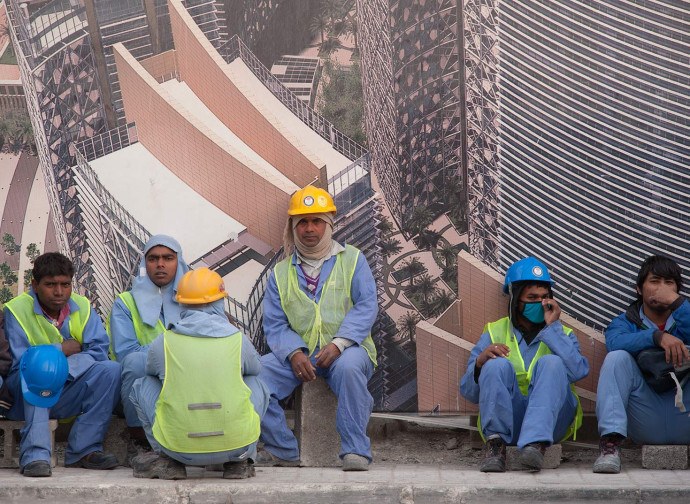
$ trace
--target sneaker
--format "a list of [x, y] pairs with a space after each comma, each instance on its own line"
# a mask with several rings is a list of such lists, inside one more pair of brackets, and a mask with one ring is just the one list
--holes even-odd
[[343, 463], [342, 468], [343, 471], [369, 471], [369, 461], [366, 457], [353, 453], [349, 453], [344, 455], [342, 462]]
[[504, 440], [498, 435], [493, 435], [486, 439], [486, 451], [485, 456], [480, 465], [480, 472], [505, 472], [506, 468], [506, 448]]
[[544, 456], [548, 443], [544, 442], [535, 442], [527, 445], [520, 451], [519, 461], [525, 470], [532, 472], [538, 472], [542, 469], [544, 462]]
[[20, 471], [25, 477], [50, 477], [52, 473], [50, 462], [42, 460], [36, 460], [25, 465]]
[[96, 451], [88, 454], [74, 463], [66, 464], [65, 467], [90, 469], [99, 470], [105, 470], [112, 469], [119, 465], [119, 463], [115, 455], [111, 454], [106, 454], [100, 451]]
[[244, 479], [256, 476], [255, 473], [254, 465], [248, 460], [237, 462], [227, 462], [223, 464], [223, 479]]
[[132, 458], [133, 477], [140, 478], [174, 480], [187, 479], [185, 465], [171, 458], [164, 454], [156, 454], [146, 453]]
[[599, 444], [600, 454], [593, 466], [593, 473], [601, 473], [616, 474], [621, 472], [621, 453], [620, 444], [623, 438], [619, 434], [601, 436]]
[[131, 467], [132, 459], [141, 454], [148, 453], [153, 451], [153, 450], [147, 439], [136, 439], [130, 438], [127, 445], [127, 453], [125, 463], [125, 467]]
[[300, 465], [300, 461], [298, 460], [291, 461], [282, 459], [275, 456], [266, 450], [263, 450], [259, 452], [255, 461], [255, 465], [258, 467], [297, 467]]

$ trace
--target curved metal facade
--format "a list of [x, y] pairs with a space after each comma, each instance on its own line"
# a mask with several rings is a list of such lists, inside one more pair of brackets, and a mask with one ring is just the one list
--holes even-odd
[[[673, 257], [690, 273], [690, 227], [687, 216], [690, 212], [690, 21], [690, 3], [681, 0], [569, 1], [546, 1], [500, 2], [495, 28], [499, 41], [498, 100], [493, 101], [499, 115], [498, 154], [499, 195], [500, 223], [498, 234], [501, 270], [525, 255], [536, 254], [554, 270], [560, 298], [567, 311], [594, 327], [604, 327], [634, 295], [634, 278], [643, 258], [657, 252]], [[482, 143], [496, 142], [496, 137], [484, 136]], [[488, 2], [467, 2], [468, 6]]]

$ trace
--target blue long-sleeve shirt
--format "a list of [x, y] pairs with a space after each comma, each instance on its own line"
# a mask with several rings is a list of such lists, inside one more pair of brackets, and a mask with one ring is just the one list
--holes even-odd
[[[378, 305], [375, 281], [365, 257], [360, 252], [357, 262], [351, 284], [351, 298], [353, 305], [345, 317], [335, 337], [346, 338], [360, 345], [369, 334], [378, 314]], [[272, 272], [267, 285], [264, 300], [263, 326], [269, 348], [275, 354], [279, 361], [284, 362], [292, 352], [298, 349], [307, 350], [307, 343], [290, 327], [287, 316], [282, 308], [274, 272]], [[324, 262], [321, 270], [317, 287], [313, 298], [317, 304], [320, 299], [324, 283], [331, 274], [337, 255]], [[296, 254], [292, 256], [292, 264], [295, 265], [300, 289], [312, 298], [307, 288], [307, 283], [301, 268], [297, 267]]]
[[[69, 366], [69, 379], [76, 379], [89, 369], [95, 361], [103, 361], [108, 359], [109, 338], [101, 321], [92, 307], [91, 312], [82, 334], [82, 351], [72, 355], [67, 358]], [[4, 308], [6, 336], [9, 342], [12, 356], [12, 365], [9, 375], [18, 372], [21, 356], [30, 346], [28, 338], [22, 327], [9, 309]], [[78, 306], [71, 298], [68, 302], [70, 313], [63, 322], [59, 332], [64, 340], [72, 339], [69, 328], [71, 314], [79, 310]], [[49, 320], [45, 315], [32, 288], [28, 293], [34, 300], [34, 313]], [[61, 350], [61, 346], [58, 342], [55, 346]]]
[[[134, 352], [147, 351], [149, 345], [141, 345], [134, 329], [131, 312], [119, 296], [112, 305], [110, 316], [110, 330], [113, 352], [118, 362], [122, 362], [125, 357]], [[160, 321], [164, 322], [162, 317]]]
[[[544, 342], [553, 354], [559, 356], [565, 364], [569, 382], [573, 383], [586, 377], [589, 372], [589, 366], [586, 358], [581, 355], [578, 341], [574, 333], [566, 334], [560, 321], [557, 320], [541, 330], [531, 343], [527, 344], [519, 331], [514, 329], [515, 336], [518, 341], [518, 346], [526, 369], [528, 369], [538, 349], [540, 343]], [[479, 402], [479, 385], [475, 380], [475, 366], [476, 358], [489, 346], [493, 344], [488, 330], [481, 337], [471, 352], [466, 372], [460, 383], [461, 394], [468, 400], [475, 404]]]

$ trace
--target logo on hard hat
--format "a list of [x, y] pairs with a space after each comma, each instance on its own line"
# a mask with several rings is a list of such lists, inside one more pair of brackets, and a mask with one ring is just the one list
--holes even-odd
[[318, 205], [325, 208], [327, 205], [327, 200], [325, 196], [321, 195], [322, 196], [318, 196], [317, 201]]
[[52, 391], [48, 390], [44, 390], [40, 392], [40, 396], [43, 397], [49, 397], [52, 395]]
[[303, 201], [304, 205], [309, 207], [313, 205], [314, 203], [314, 198], [311, 196], [306, 196]]
[[537, 266], [534, 266], [532, 270], [533, 275], [539, 277], [540, 277], [543, 275], [543, 271], [541, 267]]

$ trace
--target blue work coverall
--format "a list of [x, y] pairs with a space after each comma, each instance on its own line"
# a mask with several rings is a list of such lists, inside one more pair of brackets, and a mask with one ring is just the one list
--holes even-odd
[[[373, 363], [364, 349], [360, 345], [369, 334], [378, 314], [378, 305], [375, 281], [364, 255], [359, 254], [351, 285], [351, 298], [353, 305], [347, 314], [335, 336], [350, 340], [356, 343], [345, 349], [329, 368], [317, 368], [315, 373], [323, 377], [338, 398], [336, 427], [341, 439], [341, 458], [346, 454], [351, 453], [364, 456], [371, 462], [370, 441], [366, 434], [366, 429], [373, 407], [373, 399], [367, 388], [367, 383], [373, 372]], [[299, 460], [298, 444], [293, 432], [287, 427], [284, 412], [277, 401], [286, 398], [301, 382], [295, 375], [287, 357], [295, 350], [308, 351], [307, 344], [290, 326], [287, 316], [282, 307], [274, 273], [272, 273], [267, 284], [264, 300], [263, 327], [271, 353], [262, 356], [262, 370], [260, 377], [267, 385], [271, 394], [268, 410], [261, 424], [262, 431], [260, 440], [264, 443], [264, 449], [279, 458], [292, 461]], [[325, 283], [333, 268], [337, 255], [330, 257], [322, 266], [317, 287], [313, 297], [309, 293], [305, 277], [297, 262], [296, 251], [292, 258], [292, 264], [296, 266], [299, 288], [318, 303]], [[316, 363], [317, 346], [311, 357], [312, 365]]]
[[[92, 307], [88, 321], [83, 331], [82, 351], [68, 357], [69, 375], [58, 401], [52, 408], [35, 407], [23, 399], [19, 366], [22, 354], [30, 345], [26, 334], [13, 314], [5, 307], [5, 332], [10, 345], [13, 361], [7, 380], [8, 385], [15, 398], [15, 402], [7, 417], [14, 420], [25, 420], [25, 426], [21, 429], [20, 462], [21, 468], [34, 461], [41, 460], [50, 462], [51, 452], [49, 418], [63, 419], [77, 416], [71, 429], [65, 454], [65, 462], [68, 466], [95, 451], [102, 451], [102, 442], [108, 428], [113, 410], [119, 399], [120, 385], [120, 365], [108, 359], [109, 339], [101, 320]], [[69, 330], [70, 315], [63, 322], [59, 332], [64, 340], [72, 339]], [[29, 293], [34, 299], [34, 313], [45, 317], [32, 288]], [[80, 309], [71, 298], [69, 302], [70, 314]], [[59, 349], [61, 344], [55, 344]]]
[[[687, 412], [681, 412], [674, 404], [676, 388], [659, 395], [648, 386], [634, 358], [643, 349], [655, 347], [654, 333], [660, 329], [644, 315], [640, 301], [631, 304], [626, 312], [615, 318], [607, 328], [605, 334], [608, 353], [601, 368], [598, 382], [596, 410], [600, 435], [617, 433], [630, 438], [638, 444], [690, 444], [690, 419]], [[672, 305], [672, 312], [666, 322], [664, 331], [682, 340], [686, 345], [690, 345], [690, 303], [682, 298]], [[690, 382], [683, 385], [683, 401], [686, 409], [690, 412]]]
[[[169, 450], [158, 443], [153, 434], [153, 426], [156, 415], [156, 403], [160, 395], [165, 378], [165, 360], [164, 339], [161, 334], [149, 346], [146, 368], [146, 376], [135, 381], [130, 394], [130, 399], [139, 416], [148, 440], [155, 452], [164, 453], [185, 465], [202, 466], [236, 462], [256, 458], [256, 442], [244, 447], [233, 450], [207, 453], [182, 453]], [[227, 337], [239, 331], [229, 323], [222, 310], [223, 300], [215, 301], [216, 308], [215, 320], [209, 316], [212, 312], [208, 306], [206, 314], [195, 309], [182, 311], [180, 321], [171, 325], [170, 330], [193, 337], [205, 338], [210, 337]], [[259, 378], [261, 367], [260, 357], [250, 341], [242, 334], [241, 359], [241, 370], [244, 382], [251, 391], [250, 400], [259, 418], [263, 417], [268, 406], [269, 394], [268, 388]], [[189, 380], [196, 380], [192, 373]], [[224, 384], [217, 383], [213, 386], [219, 387]]]
[[482, 367], [477, 381], [475, 381], [475, 359], [493, 342], [488, 332], [483, 333], [470, 355], [466, 372], [460, 383], [460, 391], [465, 398], [479, 406], [482, 431], [484, 438], [498, 433], [508, 445], [517, 445], [520, 450], [528, 444], [536, 442], [556, 443], [560, 441], [573, 421], [578, 405], [569, 385], [587, 376], [589, 368], [586, 358], [581, 355], [578, 340], [574, 334], [566, 334], [559, 319], [541, 330], [528, 345], [519, 331], [513, 329], [527, 371], [542, 341], [553, 352], [538, 359], [535, 365], [527, 396], [523, 395], [519, 387], [514, 367], [507, 358], [500, 357], [488, 360]]

